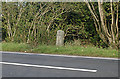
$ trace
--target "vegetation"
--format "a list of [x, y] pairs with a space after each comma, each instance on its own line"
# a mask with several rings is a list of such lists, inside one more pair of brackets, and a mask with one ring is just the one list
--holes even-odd
[[0, 47], [1, 45], [2, 49], [0, 49], [2, 51], [15, 51], [13, 52], [22, 51], [22, 52], [30, 49], [32, 48], [32, 47], [26, 44], [22, 43], [0, 43]]
[[[97, 15], [95, 8], [93, 4], [91, 3], [92, 6], [90, 6], [90, 4], [86, 1], [87, 4], [89, 9], [90, 9], [91, 14], [92, 13], [95, 26], [96, 30], [100, 37], [106, 44], [116, 48], [118, 48], [119, 43], [117, 42], [119, 42], [118, 39], [119, 39], [118, 36], [119, 32], [118, 27], [118, 14], [119, 4], [118, 2], [114, 3], [116, 2], [112, 3], [114, 2], [106, 3], [104, 3], [101, 1], [102, 2], [98, 1], [99, 16], [98, 13]], [[106, 5], [110, 7], [108, 7], [104, 6]], [[110, 19], [105, 19], [108, 18]]]
[[[71, 54], [72, 53], [71, 51], [75, 49], [79, 48], [78, 51], [73, 51], [73, 53], [75, 52], [75, 55], [92, 55], [90, 51], [93, 53], [97, 52], [98, 50], [98, 54], [94, 54], [96, 56], [104, 56], [103, 53], [104, 53], [110, 57], [115, 57], [113, 56], [113, 52], [112, 50], [116, 51], [115, 49], [119, 50], [120, 46], [120, 32], [119, 34], [120, 29], [118, 28], [120, 20], [120, 5], [119, 7], [120, 2], [89, 2], [85, 2], [2, 2], [2, 41], [8, 42], [9, 43], [3, 43], [3, 50], [8, 50], [15, 51], [24, 51], [27, 49], [31, 52], [38, 52], [38, 50], [41, 50], [45, 53], [45, 52], [49, 53], [59, 53], [60, 51], [61, 50], [57, 51], [55, 45], [56, 41], [56, 32], [59, 30], [63, 30], [65, 33], [65, 39], [64, 43], [69, 45], [67, 49], [64, 47], [59, 47], [59, 49], [63, 50], [63, 53], [67, 54]], [[86, 51], [82, 53], [80, 52], [82, 47], [85, 47], [89, 45], [91, 45], [94, 47], [90, 49], [92, 49], [97, 50], [95, 51], [93, 51], [88, 48], [89, 52]], [[10, 43], [9, 42], [13, 42], [10, 44], [13, 44], [11, 48], [6, 45]], [[16, 45], [19, 44], [21, 45], [16, 46], [16, 49], [14, 50], [14, 45]], [[110, 51], [106, 49], [112, 47]], [[99, 52], [103, 50], [107, 52], [107, 53], [103, 52]], [[47, 50], [48, 48], [50, 51], [50, 47], [51, 48], [51, 52]], [[47, 46], [46, 50], [44, 51], [45, 47], [46, 46]], [[29, 44], [31, 47], [26, 46]], [[39, 48], [37, 49], [33, 48], [35, 47]], [[65, 52], [65, 48], [66, 50], [68, 52]], [[70, 52], [70, 48], [71, 46], [71, 50]], [[107, 48], [105, 49], [101, 49], [103, 48]], [[44, 45], [43, 46], [43, 47], [40, 46]], [[52, 49], [53, 46], [54, 49]], [[33, 49], [32, 50], [32, 51], [29, 50]], [[78, 41], [77, 43], [75, 42]]]
[[[62, 47], [57, 47], [53, 45], [39, 45], [36, 47], [32, 47], [28, 44], [20, 43], [1, 43], [0, 45], [2, 45], [2, 51], [12, 51], [17, 52], [15, 51], [22, 52], [28, 52], [37, 53], [52, 54], [58, 54], [71, 55], [86, 56], [102, 57], [113, 57], [117, 58], [118, 56], [118, 52], [114, 49], [106, 49], [98, 48], [91, 46], [85, 46], [87, 47], [72, 45], [66, 45]], [[1, 48], [0, 50], [1, 52]]]

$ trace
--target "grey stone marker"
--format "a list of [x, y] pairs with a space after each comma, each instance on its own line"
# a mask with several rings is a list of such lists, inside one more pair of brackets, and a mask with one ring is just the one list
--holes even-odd
[[64, 44], [64, 31], [60, 30], [57, 31], [57, 32], [56, 45], [57, 46], [63, 46]]

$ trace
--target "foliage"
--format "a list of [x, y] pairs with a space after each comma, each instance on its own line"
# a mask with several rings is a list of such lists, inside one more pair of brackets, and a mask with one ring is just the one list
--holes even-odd
[[[13, 3], [7, 2], [2, 2], [2, 34], [3, 40], [10, 42], [10, 41], [20, 43], [28, 43], [32, 45], [36, 46], [39, 44], [55, 45], [56, 36], [56, 32], [59, 30], [63, 30], [65, 33], [65, 42], [71, 42], [76, 40], [80, 40], [82, 41], [81, 44], [91, 44], [91, 43], [96, 46], [103, 47], [108, 47], [109, 45], [104, 43], [104, 41], [100, 38], [99, 33], [97, 33], [94, 23], [92, 15], [88, 8], [84, 2], [74, 2], [70, 3], [64, 2], [66, 3], [52, 2], [11, 2]], [[108, 7], [110, 6], [108, 2], [107, 4], [104, 4], [104, 9], [105, 7], [106, 12], [110, 12]], [[93, 3], [93, 4], [95, 7], [97, 15], [99, 13], [97, 5], [97, 3]], [[109, 22], [109, 14], [105, 12], [107, 21]]]

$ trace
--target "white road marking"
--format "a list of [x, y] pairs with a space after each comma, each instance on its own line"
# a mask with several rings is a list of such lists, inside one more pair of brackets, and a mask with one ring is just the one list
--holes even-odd
[[56, 69], [63, 70], [67, 70], [80, 71], [91, 72], [95, 72], [93, 73], [97, 72], [97, 70], [85, 69], [72, 68], [62, 67], [49, 66], [39, 65], [26, 64], [16, 63], [4, 62], [0, 62], [2, 64], [13, 65], [22, 66], [31, 67], [44, 68]]
[[17, 52], [10, 52], [4, 51], [0, 51], [2, 53], [11, 54], [15, 54], [28, 55], [36, 55], [43, 56], [47, 56], [60, 57], [67, 57], [78, 58], [82, 58], [93, 59], [97, 59], [110, 60], [120, 60], [119, 58], [112, 58], [100, 57], [96, 57], [82, 56], [74, 56], [68, 55], [64, 55], [50, 54], [43, 54], [31, 53]]

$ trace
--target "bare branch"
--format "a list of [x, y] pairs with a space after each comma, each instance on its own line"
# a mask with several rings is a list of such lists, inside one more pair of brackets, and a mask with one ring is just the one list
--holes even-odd
[[10, 15], [8, 11], [8, 29], [7, 27], [9, 38], [12, 36], [12, 32], [10, 22], [9, 17]]
[[91, 4], [92, 7], [96, 17], [99, 18], [96, 12], [95, 13], [95, 9], [92, 3]]
[[111, 13], [112, 17], [112, 21], [111, 28], [113, 41], [115, 44], [115, 38], [114, 33], [113, 29], [114, 31], [114, 13], [112, 0], [111, 1], [110, 5], [111, 3], [111, 11], [112, 15]]
[[101, 25], [103, 26], [101, 26], [103, 30], [107, 36], [107, 37], [111, 37], [111, 36], [108, 31], [107, 27], [105, 25], [104, 12], [103, 13], [102, 3], [98, 0], [99, 13], [100, 13]]
[[116, 27], [117, 31], [116, 38], [118, 38], [119, 31], [118, 28], [118, 20], [119, 16], [118, 18], [118, 12], [119, 4], [117, 2], [117, 10], [116, 21]]

